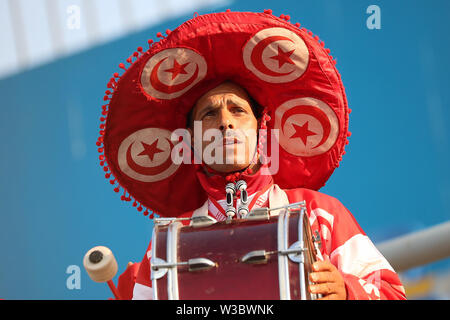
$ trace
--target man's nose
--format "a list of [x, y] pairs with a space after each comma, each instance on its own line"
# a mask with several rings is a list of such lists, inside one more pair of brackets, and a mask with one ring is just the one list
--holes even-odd
[[226, 110], [222, 110], [220, 113], [219, 126], [219, 130], [224, 131], [230, 129], [234, 129], [233, 119], [232, 119], [230, 114]]

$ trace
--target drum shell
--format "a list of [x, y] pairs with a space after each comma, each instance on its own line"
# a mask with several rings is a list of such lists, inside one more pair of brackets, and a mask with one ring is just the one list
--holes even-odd
[[[256, 221], [234, 220], [229, 223], [221, 222], [207, 227], [197, 228], [185, 226], [178, 229], [177, 254], [177, 261], [187, 261], [193, 258], [206, 258], [216, 263], [216, 267], [208, 270], [190, 271], [187, 267], [181, 266], [177, 268], [177, 279], [179, 300], [273, 300], [280, 299], [280, 292], [278, 254], [269, 254], [267, 262], [259, 264], [248, 264], [241, 262], [241, 258], [249, 252], [257, 250], [264, 250], [268, 252], [276, 252], [278, 248], [278, 216], [274, 216], [267, 221]], [[315, 252], [312, 244], [310, 227], [306, 215], [303, 224], [304, 246], [307, 250], [305, 257], [305, 275], [304, 284], [309, 285], [308, 276], [311, 271], [311, 265], [315, 260]], [[288, 268], [291, 299], [301, 299], [299, 263], [288, 260]], [[167, 226], [156, 226], [154, 239], [156, 243], [154, 254], [159, 258], [167, 262]], [[288, 247], [299, 240], [299, 214], [291, 214], [288, 221]], [[157, 288], [157, 298], [161, 300], [168, 299], [167, 280], [167, 275], [156, 281]], [[306, 299], [311, 299], [311, 295], [306, 291]]]

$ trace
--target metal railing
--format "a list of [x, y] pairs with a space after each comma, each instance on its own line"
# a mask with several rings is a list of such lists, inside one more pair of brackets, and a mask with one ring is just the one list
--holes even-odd
[[389, 262], [396, 272], [401, 272], [419, 266], [427, 264], [450, 257], [450, 221], [444, 223], [419, 231], [415, 232], [386, 241], [376, 245], [378, 249]]

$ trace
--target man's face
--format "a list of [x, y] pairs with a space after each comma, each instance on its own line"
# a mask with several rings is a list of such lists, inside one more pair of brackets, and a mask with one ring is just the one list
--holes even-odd
[[[254, 115], [247, 92], [239, 86], [230, 82], [225, 82], [203, 95], [196, 103], [192, 112], [192, 121], [201, 121], [202, 127], [202, 139], [201, 143], [204, 162], [212, 169], [223, 173], [238, 171], [247, 168], [256, 153], [258, 121]], [[212, 153], [217, 161], [217, 153], [221, 154], [219, 149], [221, 149], [223, 155], [220, 160], [213, 163], [204, 160], [214, 150]], [[216, 141], [210, 138], [212, 136], [218, 136], [210, 133], [219, 132], [220, 130], [221, 136], [220, 141]]]

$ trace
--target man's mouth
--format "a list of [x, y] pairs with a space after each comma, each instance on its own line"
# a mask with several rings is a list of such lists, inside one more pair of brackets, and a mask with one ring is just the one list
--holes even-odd
[[239, 138], [233, 137], [227, 137], [223, 138], [223, 144], [224, 146], [229, 145], [240, 144], [243, 142], [238, 139]]

